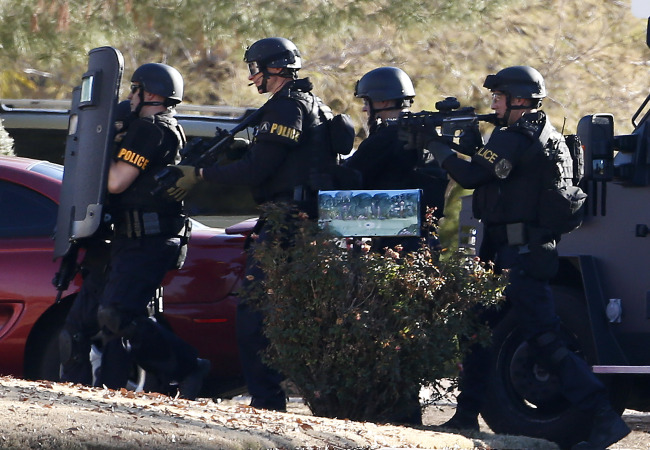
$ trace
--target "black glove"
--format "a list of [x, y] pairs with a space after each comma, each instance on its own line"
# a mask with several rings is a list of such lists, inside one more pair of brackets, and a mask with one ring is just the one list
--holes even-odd
[[422, 150], [426, 148], [428, 142], [440, 138], [435, 129], [430, 130], [422, 127], [416, 130], [399, 128], [398, 137], [400, 140], [405, 142], [404, 149], [410, 149]]
[[429, 151], [434, 157], [437, 162], [442, 166], [444, 160], [453, 155], [454, 151], [450, 147], [448, 144], [443, 141], [438, 139], [435, 139], [430, 141], [426, 144], [425, 149]]
[[462, 134], [459, 139], [458, 147], [458, 151], [463, 154], [470, 156], [473, 156], [484, 145], [483, 140], [481, 133], [479, 129], [478, 122], [475, 122], [471, 128], [464, 130]]
[[181, 201], [186, 197], [189, 192], [201, 179], [199, 175], [199, 168], [193, 166], [175, 165], [169, 165], [170, 170], [177, 172], [179, 176], [174, 185], [166, 191], [170, 197], [177, 201]]

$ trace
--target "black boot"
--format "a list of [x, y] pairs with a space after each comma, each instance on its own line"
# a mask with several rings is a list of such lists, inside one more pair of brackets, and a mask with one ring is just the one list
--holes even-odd
[[251, 400], [250, 406], [259, 409], [264, 409], [277, 411], [282, 412], [286, 412], [286, 396], [283, 390], [279, 390], [275, 395], [264, 398], [256, 397], [253, 396]]
[[457, 408], [455, 414], [446, 422], [440, 425], [440, 427], [445, 428], [460, 430], [464, 430], [479, 431], [478, 413], [472, 413], [472, 412]]
[[197, 367], [182, 380], [179, 385], [180, 397], [189, 400], [195, 400], [199, 393], [203, 384], [204, 379], [210, 371], [211, 365], [210, 361], [206, 359], [197, 358]]
[[629, 434], [631, 430], [618, 414], [612, 408], [608, 406], [597, 411], [594, 418], [592, 427], [588, 441], [584, 441], [577, 444], [571, 449], [575, 450], [603, 450], [622, 439]]

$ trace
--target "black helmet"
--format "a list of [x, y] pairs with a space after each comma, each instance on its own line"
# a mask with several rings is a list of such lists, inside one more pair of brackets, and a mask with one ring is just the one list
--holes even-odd
[[356, 83], [354, 96], [362, 98], [368, 98], [373, 101], [384, 101], [391, 100], [412, 99], [415, 95], [415, 91], [411, 80], [407, 74], [401, 69], [394, 67], [380, 67], [367, 73]]
[[255, 62], [264, 68], [284, 68], [297, 70], [301, 68], [301, 55], [294, 43], [287, 39], [278, 37], [260, 39], [247, 48], [244, 55], [244, 61], [250, 64]]
[[136, 69], [130, 81], [139, 83], [145, 91], [162, 96], [166, 98], [165, 106], [172, 106], [182, 101], [184, 84], [182, 76], [176, 69], [168, 65], [160, 63], [147, 63]]
[[491, 90], [501, 91], [509, 95], [513, 98], [532, 99], [542, 99], [546, 96], [546, 92], [544, 80], [541, 74], [535, 69], [529, 66], [513, 66], [501, 70], [496, 74], [487, 76], [483, 86]]

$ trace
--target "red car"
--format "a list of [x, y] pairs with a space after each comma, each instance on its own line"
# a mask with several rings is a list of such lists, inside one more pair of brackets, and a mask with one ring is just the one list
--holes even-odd
[[[53, 229], [55, 225], [63, 170], [62, 165], [25, 158], [0, 156], [0, 374], [26, 378], [56, 380], [58, 376], [58, 333], [82, 281], [78, 276], [64, 293], [60, 302], [56, 303], [56, 291], [51, 281], [60, 264], [53, 261]], [[207, 396], [227, 395], [240, 389], [244, 384], [239, 363], [235, 334], [236, 297], [234, 293], [241, 281], [245, 260], [243, 248], [246, 232], [250, 231], [253, 223], [245, 223], [226, 230], [208, 227], [195, 222], [184, 267], [168, 274], [163, 283], [164, 305], [163, 319], [175, 333], [198, 349], [200, 357], [212, 360], [212, 370], [205, 382], [203, 394]]]

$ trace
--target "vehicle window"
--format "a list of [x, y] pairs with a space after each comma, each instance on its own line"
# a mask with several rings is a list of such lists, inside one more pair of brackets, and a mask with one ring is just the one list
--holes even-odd
[[58, 129], [5, 128], [14, 140], [14, 151], [17, 156], [27, 157], [39, 160], [48, 160], [57, 163], [62, 164], [64, 160], [67, 129], [56, 130]]
[[44, 161], [45, 162], [40, 162], [30, 167], [30, 170], [60, 181], [62, 180], [63, 176], [63, 166], [58, 164], [53, 163]]
[[35, 191], [19, 185], [4, 181], [0, 181], [0, 238], [24, 237], [33, 236], [51, 236], [56, 222], [57, 206], [53, 201]]

